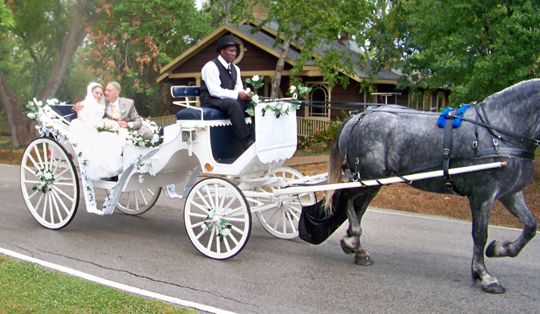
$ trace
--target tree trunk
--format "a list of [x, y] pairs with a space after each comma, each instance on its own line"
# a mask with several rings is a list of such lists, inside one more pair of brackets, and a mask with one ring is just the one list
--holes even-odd
[[223, 14], [222, 21], [223, 24], [227, 24], [228, 22], [229, 13], [231, 2], [233, 0], [221, 0], [222, 10]]
[[71, 20], [69, 29], [65, 39], [63, 41], [61, 49], [58, 58], [44, 90], [42, 91], [40, 99], [43, 100], [50, 98], [54, 98], [73, 55], [77, 49], [82, 43], [86, 34], [83, 30], [83, 22], [84, 14], [88, 8], [89, 0], [78, 0], [77, 7]]
[[0, 98], [4, 107], [11, 132], [12, 141], [11, 144], [12, 147], [27, 146], [32, 140], [34, 136], [29, 127], [32, 124], [28, 122], [20, 107], [19, 101], [17, 97], [9, 87], [2, 72], [0, 70]]
[[272, 83], [271, 98], [274, 99], [279, 97], [279, 91], [281, 82], [282, 74], [284, 68], [286, 57], [287, 57], [291, 41], [291, 40], [292, 39], [288, 38], [287, 39], [283, 41], [283, 45], [282, 50], [280, 56], [276, 65], [276, 69], [274, 77], [272, 80]]

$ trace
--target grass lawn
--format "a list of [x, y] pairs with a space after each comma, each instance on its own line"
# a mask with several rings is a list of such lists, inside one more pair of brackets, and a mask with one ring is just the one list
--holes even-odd
[[51, 270], [29, 262], [20, 261], [1, 255], [0, 256], [0, 313], [171, 313], [198, 313], [195, 311], [134, 295]]

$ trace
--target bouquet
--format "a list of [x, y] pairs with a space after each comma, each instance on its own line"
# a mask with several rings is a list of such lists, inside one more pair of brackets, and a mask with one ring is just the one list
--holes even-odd
[[104, 117], [101, 121], [94, 126], [98, 133], [103, 132], [109, 132], [119, 134], [119, 131], [120, 127], [117, 121], [111, 119], [105, 118]]

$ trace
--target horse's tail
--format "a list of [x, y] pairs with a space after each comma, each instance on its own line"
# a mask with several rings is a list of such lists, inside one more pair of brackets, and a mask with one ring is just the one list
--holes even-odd
[[[342, 169], [341, 167], [344, 161], [339, 148], [339, 139], [345, 123], [344, 123], [337, 135], [332, 146], [329, 159], [328, 166], [328, 173], [327, 182], [328, 184], [337, 183], [341, 183], [342, 173]], [[334, 190], [329, 190], [325, 192], [324, 207], [327, 216], [329, 216], [333, 213], [332, 199], [334, 192]]]

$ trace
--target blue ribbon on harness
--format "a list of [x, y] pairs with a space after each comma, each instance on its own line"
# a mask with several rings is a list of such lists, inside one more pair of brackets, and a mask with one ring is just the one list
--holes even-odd
[[[444, 128], [446, 123], [446, 121], [448, 114], [455, 108], [446, 108], [441, 114], [438, 120], [437, 125], [442, 128]], [[464, 117], [463, 116], [465, 112], [471, 105], [466, 104], [468, 105], [462, 105], [458, 110], [456, 114], [456, 116], [460, 117]], [[461, 125], [462, 119], [456, 118], [454, 118], [452, 124], [452, 128], [457, 128]]]

